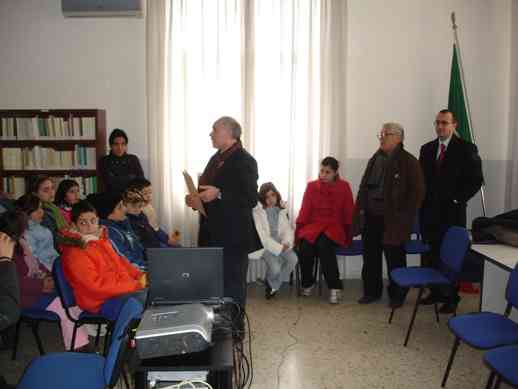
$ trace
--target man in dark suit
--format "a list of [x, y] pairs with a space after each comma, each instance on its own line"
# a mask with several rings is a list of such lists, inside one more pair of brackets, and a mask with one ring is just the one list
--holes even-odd
[[[218, 150], [210, 159], [199, 181], [200, 197], [204, 203], [208, 218], [201, 219], [200, 226], [200, 241], [205, 245], [215, 247], [223, 247], [224, 253], [224, 289], [226, 297], [231, 297], [244, 308], [246, 302], [246, 278], [248, 266], [248, 254], [251, 250], [254, 233], [252, 210], [256, 205], [258, 200], [258, 173], [256, 160], [242, 147], [240, 140], [241, 127], [237, 121], [230, 117], [222, 117], [215, 122], [210, 136], [214, 147]], [[188, 195], [187, 204], [192, 206]]]
[[[476, 145], [465, 141], [456, 134], [457, 121], [452, 111], [442, 109], [436, 116], [435, 127], [438, 138], [433, 141], [427, 143], [421, 147], [419, 160], [425, 177], [426, 193], [421, 213], [421, 228], [424, 238], [431, 246], [430, 252], [423, 256], [423, 264], [434, 266], [439, 264], [440, 245], [445, 234], [449, 227], [454, 226], [466, 227], [466, 209], [467, 203], [479, 190], [483, 182], [482, 164]], [[460, 299], [455, 288], [432, 288], [429, 295], [422, 300], [422, 304], [445, 303], [440, 309], [440, 313], [453, 313]]]

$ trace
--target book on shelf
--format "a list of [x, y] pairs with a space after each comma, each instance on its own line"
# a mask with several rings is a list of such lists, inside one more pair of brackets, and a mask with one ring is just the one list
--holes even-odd
[[[80, 190], [81, 198], [85, 198], [89, 194], [97, 192], [97, 177], [72, 177], [65, 175], [66, 176], [51, 177], [54, 183], [56, 190], [60, 183], [65, 179], [72, 179], [78, 183]], [[26, 193], [26, 179], [23, 177], [10, 176], [2, 178], [4, 191], [8, 193], [11, 198], [16, 199]]]
[[96, 126], [95, 117], [72, 117], [71, 115], [67, 117], [50, 116], [46, 117], [2, 117], [0, 120], [0, 139], [5, 140], [94, 140], [96, 136]]
[[10, 170], [50, 170], [59, 169], [63, 170], [70, 169], [86, 169], [95, 170], [96, 166], [96, 152], [95, 148], [75, 144], [74, 150], [56, 150], [52, 148], [38, 146], [21, 148], [9, 147], [3, 148], [2, 155], [3, 169], [7, 171]]

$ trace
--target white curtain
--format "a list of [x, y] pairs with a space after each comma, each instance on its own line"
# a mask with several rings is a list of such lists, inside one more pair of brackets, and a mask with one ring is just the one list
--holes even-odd
[[[163, 226], [182, 229], [184, 245], [195, 244], [197, 216], [184, 206], [185, 187], [181, 173], [186, 168], [194, 177], [202, 171], [213, 150], [208, 136], [212, 124], [219, 116], [232, 115], [243, 124], [245, 146], [257, 159], [259, 170], [259, 183], [273, 181], [288, 202], [293, 221], [299, 208], [307, 181], [316, 178], [320, 159], [327, 155], [342, 156], [345, 120], [346, 38], [346, 0], [159, 0], [148, 2], [148, 113], [150, 126], [150, 142], [151, 176], [157, 199], [156, 203]], [[149, 25], [154, 19], [161, 18], [160, 28]], [[156, 62], [161, 62], [161, 67], [149, 67]], [[156, 39], [166, 39], [157, 45]], [[155, 120], [158, 113], [163, 121]], [[154, 71], [161, 71], [159, 78]], [[160, 106], [165, 112], [157, 112]]]

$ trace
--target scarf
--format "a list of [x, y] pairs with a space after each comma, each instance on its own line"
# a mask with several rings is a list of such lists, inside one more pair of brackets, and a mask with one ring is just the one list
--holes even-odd
[[203, 173], [199, 179], [199, 185], [212, 185], [217, 174], [219, 169], [223, 166], [225, 161], [233, 154], [238, 150], [242, 149], [242, 145], [239, 140], [235, 143], [228, 149], [223, 152], [217, 152], [210, 160]]
[[43, 203], [43, 207], [48, 210], [51, 214], [56, 223], [57, 229], [58, 231], [68, 226], [68, 224], [65, 219], [62, 213], [61, 212], [60, 208], [53, 203], [51, 202], [41, 202]]

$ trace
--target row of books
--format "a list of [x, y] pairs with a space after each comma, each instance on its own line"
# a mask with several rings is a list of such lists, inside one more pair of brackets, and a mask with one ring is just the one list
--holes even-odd
[[96, 169], [96, 148], [77, 145], [75, 145], [73, 150], [56, 150], [52, 148], [47, 148], [39, 146], [35, 146], [31, 148], [2, 148], [2, 154], [3, 170], [42, 170], [65, 169]]
[[[65, 179], [71, 179], [75, 180], [78, 184], [80, 188], [81, 197], [84, 198], [89, 194], [97, 192], [97, 177], [77, 177], [61, 176], [59, 177], [52, 177], [56, 190], [61, 181]], [[22, 177], [9, 176], [9, 177], [2, 177], [4, 191], [8, 193], [11, 198], [16, 199], [25, 194], [27, 190], [26, 183], [26, 179]]]
[[46, 139], [50, 140], [79, 139], [95, 139], [96, 129], [96, 124], [95, 117], [74, 117], [70, 116], [65, 118], [52, 116], [46, 117], [34, 117], [30, 118], [10, 117], [3, 117], [0, 121], [0, 139], [7, 140], [29, 140]]

